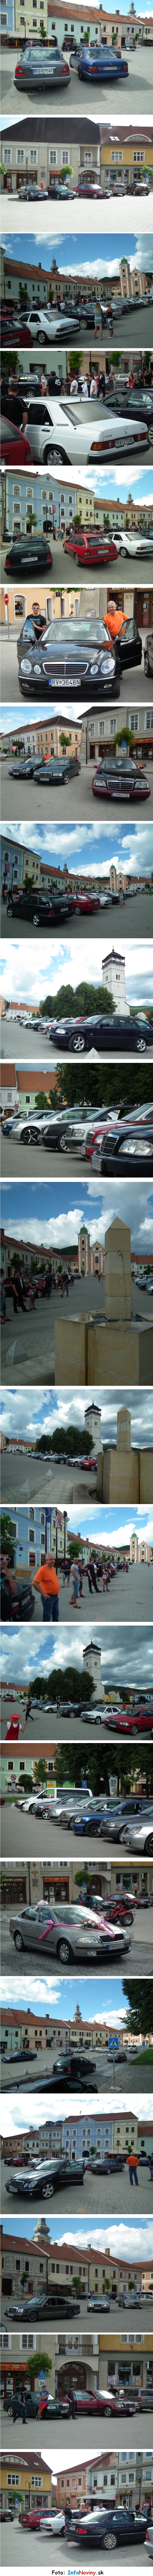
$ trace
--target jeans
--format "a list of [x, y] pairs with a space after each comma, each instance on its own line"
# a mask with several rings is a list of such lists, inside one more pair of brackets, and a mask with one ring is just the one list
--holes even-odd
[[41, 1597], [43, 1605], [43, 1622], [51, 1621], [52, 1620], [58, 1622], [59, 1616], [59, 1599], [58, 1595], [55, 1596], [51, 1594], [46, 1595], [41, 1592]]
[[133, 2181], [135, 2181], [135, 2184], [137, 2188], [138, 2186], [138, 2180], [137, 2171], [135, 2167], [134, 2166], [132, 2170], [129, 2165], [129, 2179], [131, 2187], [133, 2187]]

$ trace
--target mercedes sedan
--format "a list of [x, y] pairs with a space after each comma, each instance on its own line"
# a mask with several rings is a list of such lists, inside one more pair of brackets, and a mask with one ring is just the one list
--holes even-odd
[[68, 1966], [75, 1957], [84, 1953], [94, 1959], [107, 1956], [108, 1952], [118, 1957], [118, 1952], [127, 1946], [127, 1937], [124, 1932], [119, 1936], [113, 1926], [107, 1923], [107, 1911], [95, 1918], [95, 1914], [84, 1905], [81, 1909], [78, 1902], [51, 1905], [45, 1900], [35, 1906], [18, 1909], [10, 1917], [10, 1934], [13, 1939], [15, 1947], [19, 1952], [34, 1949], [43, 1955], [44, 1942], [52, 1957], [59, 1958], [64, 1969]]
[[52, 566], [53, 560], [48, 539], [41, 535], [36, 531], [34, 538], [32, 533], [28, 535], [18, 534], [12, 538], [5, 559], [5, 574], [16, 574], [19, 570], [21, 577], [23, 573], [28, 581], [29, 573], [33, 576], [35, 572], [40, 575], [45, 579], [48, 571]]
[[95, 765], [92, 782], [92, 792], [96, 797], [100, 796], [113, 801], [119, 801], [123, 798], [127, 802], [137, 798], [144, 801], [150, 797], [150, 786], [142, 766], [129, 758], [121, 760], [115, 757], [114, 761], [110, 759], [103, 761], [99, 760], [98, 766]]
[[84, 2181], [85, 2172], [84, 2159], [78, 2159], [71, 2162], [64, 2154], [50, 2158], [38, 2156], [26, 2166], [18, 2163], [16, 2168], [13, 2163], [11, 2173], [6, 2184], [7, 2195], [19, 2196], [19, 2199], [32, 2200], [38, 2197], [40, 2202], [46, 2197], [50, 2200], [58, 2190], [73, 2185], [74, 2181], [78, 2188]]
[[132, 2546], [144, 2543], [148, 2520], [147, 2501], [142, 2513], [138, 2509], [134, 2514], [129, 2504], [120, 2505], [95, 2505], [78, 2514], [76, 2505], [70, 2519], [70, 2532], [71, 2540], [75, 2537], [81, 2545], [85, 2544], [87, 2554], [91, 2543], [92, 2555], [96, 2547], [113, 2551], [120, 2546], [123, 2553], [128, 2545]]
[[[92, 1171], [111, 1173], [115, 1169], [125, 1175], [128, 1168], [134, 1168], [137, 1177], [142, 1170], [150, 1163], [150, 1168], [153, 1172], [153, 1124], [149, 1131], [143, 1129], [142, 1135], [137, 1132], [131, 1135], [130, 1128], [127, 1134], [120, 1128], [119, 1135], [108, 1136], [108, 1145], [106, 1145], [106, 1136], [93, 1152], [92, 1159]], [[150, 1034], [151, 1044], [153, 1041], [153, 1025]]]
[[25, 46], [15, 68], [14, 81], [17, 90], [21, 91], [25, 87], [30, 90], [41, 92], [42, 88], [50, 84], [54, 88], [60, 87], [63, 81], [64, 88], [70, 82], [70, 75], [69, 64], [56, 42], [54, 47], [29, 41]]
[[54, 894], [36, 888], [29, 883], [27, 891], [24, 885], [19, 889], [12, 888], [9, 893], [6, 912], [16, 918], [19, 911], [21, 918], [31, 919], [35, 927], [43, 929], [46, 924], [50, 926], [52, 922], [57, 923], [62, 920], [67, 920], [77, 908], [75, 896], [62, 893]]
[[98, 46], [94, 43], [90, 45], [84, 42], [79, 48], [78, 65], [78, 78], [85, 80], [108, 81], [119, 81], [121, 78], [128, 77], [128, 63], [116, 49], [113, 50], [107, 45], [105, 49], [102, 44]]
[[[107, 414], [106, 403], [100, 411], [100, 401], [95, 423], [92, 404], [88, 404], [87, 419], [84, 418], [83, 407], [78, 398], [76, 406], [70, 399], [55, 397], [53, 407], [50, 396], [27, 400], [27, 431], [33, 460], [45, 466], [52, 460], [76, 465], [76, 454], [78, 464], [96, 463], [101, 456], [103, 462], [120, 458], [147, 453], [149, 449], [149, 430], [144, 416], [141, 421], [125, 419], [112, 410]], [[47, 337], [61, 341], [64, 335], [72, 339], [74, 328], [76, 333], [79, 317], [72, 315], [67, 322], [67, 315], [60, 320], [59, 313], [52, 317], [52, 328], [48, 316], [48, 307], [44, 314], [45, 327], [44, 331], [41, 305], [37, 316], [38, 324], [37, 339]], [[29, 313], [28, 319], [32, 334], [33, 314]], [[84, 326], [84, 316], [80, 317], [80, 328], [82, 320]]]
[[97, 619], [91, 616], [75, 618], [58, 619], [46, 626], [40, 643], [22, 644], [22, 636], [17, 647], [19, 666], [19, 683], [21, 694], [27, 697], [34, 694], [47, 697], [49, 692], [65, 689], [70, 694], [87, 692], [92, 701], [99, 693], [101, 701], [120, 697], [120, 671], [117, 644], [112, 644], [103, 619]]

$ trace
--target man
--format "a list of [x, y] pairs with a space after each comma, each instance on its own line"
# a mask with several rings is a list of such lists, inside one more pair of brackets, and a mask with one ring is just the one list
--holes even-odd
[[120, 606], [117, 606], [115, 599], [111, 597], [109, 601], [107, 613], [104, 621], [110, 635], [112, 641], [116, 639], [119, 629], [123, 628], [127, 621], [126, 618], [126, 611], [124, 614]]
[[59, 1614], [59, 1604], [58, 1597], [60, 1588], [58, 1578], [56, 1572], [53, 1556], [46, 1553], [42, 1563], [34, 1577], [32, 1587], [40, 1589], [43, 1606], [43, 1622], [52, 1620], [58, 1622]]

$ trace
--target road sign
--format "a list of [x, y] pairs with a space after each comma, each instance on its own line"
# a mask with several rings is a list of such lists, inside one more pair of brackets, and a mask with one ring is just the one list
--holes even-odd
[[8, 606], [9, 602], [9, 594], [7, 593], [5, 593], [4, 596], [5, 605]]

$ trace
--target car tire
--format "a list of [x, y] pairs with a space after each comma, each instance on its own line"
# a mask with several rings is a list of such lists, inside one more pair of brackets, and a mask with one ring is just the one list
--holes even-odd
[[24, 1950], [24, 1944], [22, 1936], [19, 1931], [13, 1934], [14, 1944], [17, 1950], [22, 1951]]
[[60, 1959], [62, 1964], [65, 1966], [70, 1963], [74, 1959], [74, 1954], [71, 1946], [68, 1941], [64, 1940], [59, 1941], [57, 1947], [57, 1955]]
[[112, 2551], [117, 2545], [117, 2536], [111, 2532], [104, 2535], [103, 2545], [106, 2550]]
[[148, 676], [149, 672], [149, 667], [148, 650], [144, 651], [144, 667], [145, 675]]
[[29, 1144], [31, 1141], [31, 1130], [29, 1126], [27, 1121], [25, 1128], [22, 1129], [21, 1140], [20, 1139], [22, 1145], [23, 1141]]
[[40, 926], [41, 928], [41, 921], [39, 918], [39, 912], [35, 911], [33, 911], [32, 918], [33, 924], [35, 927]]
[[42, 457], [42, 461], [41, 459], [43, 465], [50, 466], [50, 460], [56, 464], [62, 463], [61, 464], [65, 463], [70, 465], [70, 459], [67, 455], [65, 450], [57, 446], [50, 445], [45, 451], [43, 448]]
[[[147, 1839], [147, 1841], [144, 1847], [146, 1854], [149, 1852], [150, 1856], [153, 1856], [153, 1832]], [[143, 1903], [143, 1898], [142, 1901]]]
[[72, 1040], [69, 1039], [69, 1051], [78, 1055], [85, 1051], [86, 1042], [85, 1037], [79, 1037]]
[[140, 1053], [142, 1053], [146, 1052], [146, 1042], [145, 1038], [141, 1038], [143, 1039], [137, 1039], [136, 1044], [136, 1051]]
[[61, 1134], [61, 1136], [59, 1142], [59, 1148], [61, 1152], [67, 1154], [68, 1150], [68, 1146], [66, 1136], [64, 1139]]
[[47, 2183], [42, 2186], [42, 2199], [46, 2199], [47, 2198], [50, 2200], [51, 2197], [53, 2197], [54, 2191], [54, 2186], [53, 2182]]

